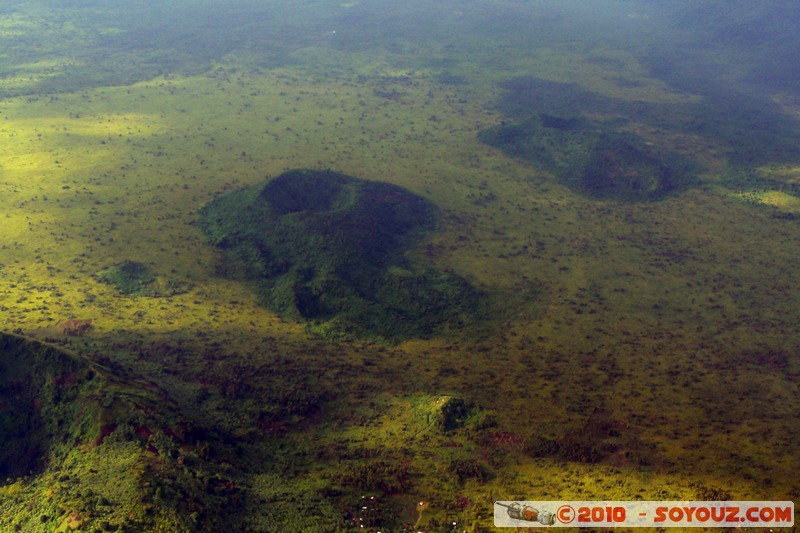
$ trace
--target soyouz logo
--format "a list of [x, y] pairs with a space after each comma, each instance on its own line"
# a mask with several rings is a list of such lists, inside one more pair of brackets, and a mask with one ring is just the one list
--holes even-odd
[[551, 501], [496, 501], [494, 507], [494, 523], [496, 527], [789, 527], [794, 526], [794, 503], [789, 501]]

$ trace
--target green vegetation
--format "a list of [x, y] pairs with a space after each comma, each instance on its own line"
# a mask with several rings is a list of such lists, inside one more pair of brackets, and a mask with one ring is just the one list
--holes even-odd
[[67, 454], [68, 447], [73, 446], [97, 429], [97, 410], [79, 406], [81, 397], [90, 394], [97, 386], [95, 372], [71, 354], [8, 334], [0, 336], [0, 433], [3, 443], [0, 453], [0, 479], [18, 477], [41, 472], [52, 462], [62, 461]]
[[494, 126], [478, 133], [479, 140], [499, 149], [510, 156], [528, 160], [540, 167], [553, 172], [558, 180], [578, 191], [599, 198], [647, 200], [662, 198], [668, 194], [683, 190], [693, 183], [695, 167], [685, 157], [650, 146], [642, 139], [633, 134], [612, 130], [609, 126], [595, 123], [579, 117], [561, 117], [542, 113], [516, 124]]
[[[778, 93], [741, 86], [749, 56], [680, 40], [638, 39], [658, 27], [663, 2], [638, 12], [625, 0], [489, 1], [227, 2], [220, 0], [19, 2], [0, 8], [2, 163], [0, 167], [0, 328], [7, 331], [0, 360], [0, 532], [388, 531], [492, 531], [492, 502], [498, 498], [598, 500], [782, 499], [800, 493], [797, 472], [800, 295], [796, 289], [800, 207], [797, 135], [798, 101], [791, 83]], [[476, 139], [479, 130], [510, 140], [507, 154]], [[424, 314], [432, 321], [399, 320]]]
[[[75, 354], [12, 334], [1, 334], [0, 339], [0, 432], [4, 444], [0, 453], [0, 475], [7, 485], [0, 487], [0, 528], [4, 531], [67, 531], [91, 524], [98, 532], [150, 528], [146, 525], [154, 520], [167, 530], [193, 530], [201, 514], [204, 524], [221, 524], [224, 516], [233, 510], [232, 499], [238, 489], [210, 459], [214, 436], [205, 434], [175, 411], [173, 403], [160, 391], [120, 369], [105, 366], [112, 361], [95, 354], [91, 361]], [[200, 434], [204, 435], [202, 448], [196, 447]]]
[[101, 282], [110, 285], [121, 294], [127, 296], [168, 296], [182, 293], [188, 290], [187, 283], [169, 281], [156, 276], [144, 263], [127, 260], [111, 266], [98, 272], [95, 277]]
[[436, 226], [436, 208], [429, 202], [394, 185], [362, 180], [331, 171], [294, 170], [283, 174], [263, 185], [237, 191], [212, 201], [200, 211], [200, 225], [211, 243], [226, 250], [225, 273], [254, 282], [262, 303], [286, 317], [312, 321], [311, 330], [326, 336], [373, 336], [395, 341], [408, 338], [428, 336], [464, 326], [480, 316], [482, 305], [480, 293], [459, 276], [435, 271], [432, 267], [406, 257], [403, 252]]
[[[753, 167], [766, 163], [800, 161], [800, 149], [792, 140], [798, 133], [797, 120], [786, 114], [775, 102], [756, 97], [744, 92], [737, 92], [728, 87], [720, 88], [713, 86], [713, 94], [705, 94], [704, 89], [709, 90], [708, 86], [689, 87], [693, 91], [677, 102], [658, 102], [636, 101], [599, 94], [574, 83], [565, 83], [525, 76], [510, 79], [499, 83], [504, 92], [494, 103], [494, 107], [512, 119], [521, 121], [519, 127], [532, 128], [538, 117], [555, 116], [577, 121], [571, 129], [574, 137], [579, 126], [608, 134], [632, 133], [642, 141], [647, 141], [650, 148], [660, 150], [659, 157], [670, 159], [669, 152], [677, 152], [691, 160], [701, 160], [703, 155], [684, 143], [671, 148], [665, 136], [678, 136], [693, 139], [701, 138], [709, 141], [738, 167]], [[662, 132], [659, 143], [654, 143], [650, 137], [641, 138], [645, 128]], [[602, 117], [602, 121], [590, 120], [586, 116]], [[686, 163], [676, 163], [682, 169]]]
[[96, 277], [102, 282], [110, 285], [124, 295], [153, 295], [153, 284], [157, 281], [155, 277], [147, 266], [141, 263], [132, 261], [126, 261], [112, 266], [97, 273]]

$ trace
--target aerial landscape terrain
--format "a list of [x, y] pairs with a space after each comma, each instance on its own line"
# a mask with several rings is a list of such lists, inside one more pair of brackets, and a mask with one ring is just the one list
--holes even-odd
[[493, 502], [500, 500], [792, 500], [800, 491], [800, 142], [800, 41], [794, 32], [800, 9], [791, 2], [600, 0], [335, 1], [219, 0], [48, 0], [7, 2], [0, 9], [0, 419], [0, 532], [493, 531]]

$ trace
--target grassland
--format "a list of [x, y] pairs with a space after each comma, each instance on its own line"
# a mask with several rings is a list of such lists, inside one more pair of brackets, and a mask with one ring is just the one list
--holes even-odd
[[[293, 52], [284, 66], [258, 67], [251, 54], [227, 54], [199, 74], [172, 73], [126, 84], [9, 97], [0, 102], [0, 327], [65, 345], [88, 359], [108, 358], [128, 376], [158, 387], [205, 436], [150, 447], [131, 431], [96, 445], [77, 446], [68, 460], [0, 486], [0, 529], [40, 530], [210, 530], [215, 512], [243, 531], [354, 528], [363, 494], [381, 502], [368, 521], [440, 532], [453, 520], [469, 532], [489, 529], [492, 501], [499, 499], [690, 499], [789, 500], [798, 493], [799, 295], [796, 272], [798, 226], [791, 168], [764, 164], [756, 189], [730, 187], [734, 172], [716, 140], [631, 122], [653, 140], [698, 156], [705, 163], [700, 185], [659, 202], [591, 200], [560, 185], [548, 174], [478, 143], [476, 132], [505, 119], [487, 106], [502, 72], [477, 79], [478, 56], [450, 70], [468, 83], [442, 83], [440, 71], [394, 61], [389, 53], [346, 53], [323, 42]], [[325, 341], [260, 306], [247, 287], [215, 275], [221, 257], [195, 226], [197, 211], [214, 197], [293, 168], [323, 168], [406, 187], [442, 208], [441, 230], [412, 253], [477, 284], [508, 306], [496, 321], [468, 334], [391, 345]], [[530, 58], [526, 67], [544, 79], [574, 83], [609, 96], [660, 102], [695, 102], [697, 96], [675, 93], [616, 51], [552, 47]], [[165, 280], [191, 287], [186, 293], [160, 297], [125, 297], [94, 275], [122, 261], [140, 261]], [[62, 326], [67, 319], [92, 319], [92, 327], [82, 336], [65, 336]], [[172, 411], [154, 415], [166, 429], [175, 421]]]

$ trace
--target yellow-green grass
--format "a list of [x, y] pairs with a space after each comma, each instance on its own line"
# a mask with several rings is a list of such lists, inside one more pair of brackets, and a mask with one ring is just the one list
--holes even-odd
[[[106, 350], [123, 331], [154, 341], [184, 336], [255, 363], [267, 356], [257, 348], [266, 336], [275, 340], [274, 350], [314, 369], [369, 363], [363, 374], [323, 373], [325, 383], [337, 389], [337, 399], [317, 425], [303, 429], [322, 442], [346, 442], [358, 434], [367, 446], [411, 450], [415, 478], [410, 491], [420, 499], [434, 498], [429, 516], [445, 513], [445, 504], [463, 495], [487, 505], [493, 499], [690, 499], [702, 494], [698, 487], [725, 488], [737, 499], [788, 499], [797, 492], [797, 456], [787, 447], [797, 440], [797, 373], [795, 324], [800, 320], [794, 264], [800, 228], [710, 188], [697, 188], [659, 203], [620, 203], [588, 200], [554, 183], [551, 177], [478, 143], [476, 131], [501, 120], [474, 97], [486, 89], [440, 86], [423, 73], [371, 69], [366, 81], [344, 71], [329, 79], [299, 70], [241, 71], [222, 63], [204, 76], [161, 78], [129, 86], [88, 90], [75, 94], [7, 100], [0, 106], [0, 228], [0, 302], [3, 328], [41, 336], [58, 333], [58, 323], [68, 318], [93, 319], [93, 330], [75, 342]], [[489, 335], [413, 341], [394, 347], [338, 344], [336, 361], [318, 360], [320, 340], [259, 306], [246, 286], [213, 275], [219, 254], [204, 242], [193, 222], [196, 210], [217, 195], [297, 167], [327, 167], [356, 176], [396, 183], [428, 198], [443, 208], [442, 229], [416, 252], [492, 291], [543, 290], [536, 305], [522, 307]], [[584, 425], [596, 407], [606, 409], [657, 449], [653, 467], [590, 465], [526, 456], [520, 448], [501, 449], [486, 483], [458, 485], [437, 467], [437, 459], [456, 453], [482, 453], [465, 434], [453, 437], [463, 448], [442, 445], [446, 438], [415, 422], [417, 403], [449, 395], [468, 397], [497, 420], [498, 430], [554, 438]], [[92, 277], [98, 270], [127, 259], [147, 263], [156, 274], [193, 284], [191, 292], [166, 298], [124, 298]], [[681, 99], [654, 82], [643, 86], [654, 102]], [[790, 355], [787, 367], [758, 355], [781, 350]], [[538, 58], [544, 69], [564, 64], [562, 55]], [[365, 420], [348, 417], [372, 400], [374, 410]], [[582, 72], [573, 82], [595, 77], [579, 63], [561, 73]], [[143, 365], [150, 378], [168, 388], [170, 379]], [[337, 465], [321, 464], [323, 474]]]

